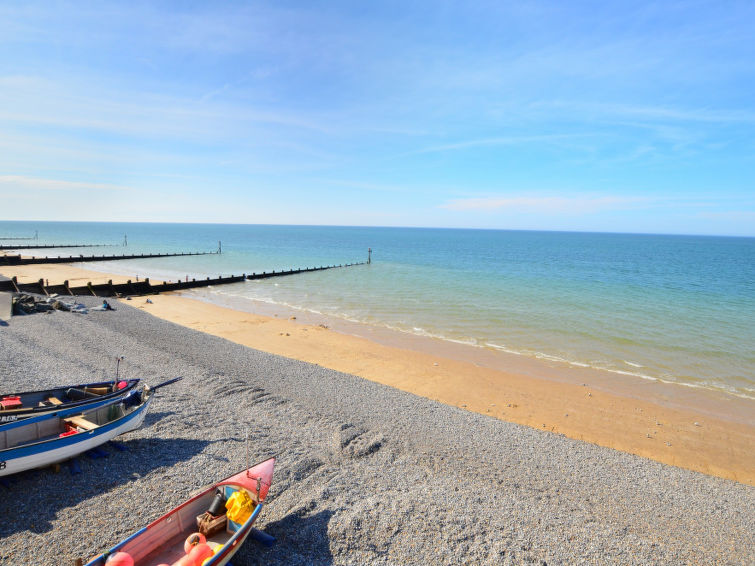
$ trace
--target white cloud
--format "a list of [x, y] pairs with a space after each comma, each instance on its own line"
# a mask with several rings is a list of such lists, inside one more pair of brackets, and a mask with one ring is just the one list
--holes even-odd
[[13, 175], [0, 175], [0, 190], [4, 187], [19, 190], [49, 190], [53, 191], [76, 190], [99, 191], [104, 190], [111, 191], [130, 190], [129, 187], [122, 186], [105, 183], [97, 183], [38, 178]]
[[578, 134], [553, 134], [529, 136], [513, 136], [473, 139], [442, 145], [424, 148], [408, 153], [409, 155], [414, 154], [418, 154], [440, 152], [476, 147], [508, 145], [515, 145], [525, 143], [551, 142], [578, 137], [586, 137], [591, 134], [586, 133]]

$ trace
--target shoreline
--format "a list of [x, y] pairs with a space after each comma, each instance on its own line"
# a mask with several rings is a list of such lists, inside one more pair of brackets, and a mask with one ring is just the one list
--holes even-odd
[[[679, 409], [691, 408], [702, 413], [734, 422], [755, 426], [755, 399], [722, 390], [640, 376], [565, 362], [538, 359], [525, 355], [472, 344], [373, 326], [317, 313], [303, 312], [289, 307], [245, 299], [243, 303], [219, 296], [207, 297], [207, 288], [166, 293], [237, 311], [268, 318], [293, 319], [298, 324], [317, 326], [324, 325], [335, 332], [368, 340], [383, 346], [419, 352], [470, 364], [479, 367], [562, 383], [582, 385], [586, 383], [595, 389]], [[249, 305], [253, 308], [242, 308]]]
[[[142, 296], [127, 303], [151, 315], [259, 350], [341, 371], [473, 412], [551, 432], [715, 476], [755, 486], [755, 456], [750, 448], [755, 442], [755, 419], [753, 401], [712, 391], [652, 381], [584, 368], [554, 367], [544, 362], [507, 355], [481, 348], [371, 328], [362, 328], [360, 333], [340, 321], [318, 322], [315, 316], [265, 316], [219, 306], [196, 298], [174, 294], [153, 295], [151, 305]], [[85, 270], [67, 264], [0, 268], [2, 274], [36, 282], [41, 274], [57, 282], [62, 279], [89, 281], [103, 280], [126, 281], [130, 277]], [[270, 308], [283, 313], [283, 307]]]

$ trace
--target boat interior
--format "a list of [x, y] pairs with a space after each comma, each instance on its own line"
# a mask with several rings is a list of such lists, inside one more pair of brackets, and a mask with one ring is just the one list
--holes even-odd
[[114, 393], [120, 390], [116, 382], [104, 382], [80, 387], [65, 387], [44, 391], [29, 392], [12, 395], [5, 395], [0, 398], [0, 413], [9, 415], [14, 413], [27, 411], [31, 408], [44, 407], [53, 407], [67, 403], [95, 398]]
[[21, 426], [0, 429], [0, 450], [3, 450], [29, 444], [51, 440], [92, 430], [121, 418], [132, 411], [133, 407], [126, 408], [123, 403], [113, 403], [100, 408], [84, 411], [77, 415], [41, 419], [36, 422], [27, 423], [23, 421]]
[[[217, 495], [217, 490], [221, 490], [223, 499], [229, 499], [236, 491], [242, 491], [251, 497], [253, 509], [257, 504], [257, 496], [240, 486], [232, 485], [225, 485], [217, 488], [213, 487], [161, 518], [144, 531], [125, 544], [120, 550], [129, 554], [137, 566], [155, 566], [161, 564], [173, 564], [181, 560], [181, 564], [191, 565], [196, 564], [187, 558], [187, 539], [199, 532], [199, 520], [212, 507]], [[231, 520], [227, 517], [224, 505], [213, 523], [217, 531], [208, 533], [205, 537], [206, 542], [216, 554], [223, 547], [242, 525]], [[196, 565], [200, 564], [207, 558], [202, 558]]]

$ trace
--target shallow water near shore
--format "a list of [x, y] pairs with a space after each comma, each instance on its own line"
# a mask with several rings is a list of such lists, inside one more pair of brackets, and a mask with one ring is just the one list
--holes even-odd
[[12, 243], [104, 243], [111, 247], [22, 251], [29, 255], [108, 254], [216, 250], [221, 240], [223, 254], [81, 264], [88, 269], [144, 277], [178, 279], [257, 272], [366, 261], [368, 247], [372, 249], [372, 264], [210, 288], [200, 292], [205, 300], [264, 314], [277, 307], [352, 322], [370, 327], [435, 338], [569, 366], [602, 369], [610, 372], [722, 391], [755, 399], [755, 353], [755, 238], [432, 229], [233, 225], [0, 222], [0, 236], [33, 236], [36, 230], [39, 239]]

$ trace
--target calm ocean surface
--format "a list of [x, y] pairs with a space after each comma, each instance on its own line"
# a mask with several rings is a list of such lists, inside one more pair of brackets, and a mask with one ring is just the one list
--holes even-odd
[[215, 251], [222, 240], [222, 255], [93, 263], [81, 267], [112, 273], [172, 279], [236, 274], [364, 261], [371, 247], [373, 264], [212, 288], [208, 296], [226, 304], [231, 299], [253, 311], [260, 302], [391, 329], [543, 359], [552, 364], [569, 364], [725, 391], [755, 399], [755, 238], [431, 229], [234, 225], [0, 222], [0, 237], [38, 236], [38, 243], [102, 243], [110, 247], [27, 252], [35, 255]]

